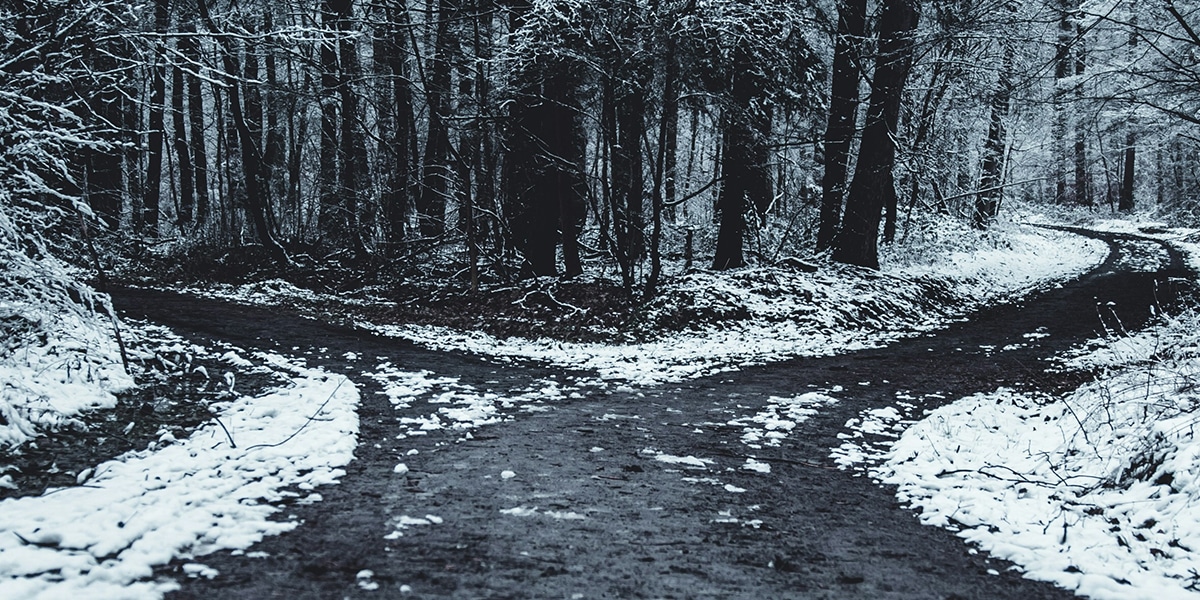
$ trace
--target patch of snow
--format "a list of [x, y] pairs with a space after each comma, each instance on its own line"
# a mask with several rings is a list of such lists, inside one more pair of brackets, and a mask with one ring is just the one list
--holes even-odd
[[513, 508], [500, 510], [501, 514], [521, 517], [534, 516], [538, 514], [537, 507], [530, 508], [523, 506], [519, 506]]
[[752, 448], [777, 447], [796, 426], [806, 421], [818, 412], [821, 407], [836, 404], [837, 400], [827, 395], [817, 392], [810, 392], [789, 398], [772, 396], [768, 398], [766, 407], [753, 416], [730, 420], [727, 424], [743, 428], [742, 443]]
[[709, 465], [715, 464], [713, 460], [698, 458], [690, 455], [686, 456], [676, 456], [658, 452], [652, 449], [645, 449], [640, 454], [653, 457], [656, 461], [668, 464], [685, 466], [690, 468], [707, 469]]
[[0, 501], [0, 597], [92, 597], [155, 598], [177, 586], [174, 582], [150, 580], [154, 568], [175, 558], [201, 556], [222, 549], [243, 549], [267, 536], [292, 530], [298, 522], [272, 520], [280, 501], [296, 495], [287, 488], [308, 489], [337, 482], [357, 445], [359, 391], [346, 380], [317, 370], [294, 367], [291, 386], [259, 397], [245, 397], [217, 406], [216, 420], [203, 426], [187, 438], [156, 450], [132, 452], [98, 466], [86, 486], [50, 490], [44, 495]]
[[1027, 577], [1048, 581], [1082, 595], [1102, 600], [1134, 598], [1200, 598], [1200, 437], [1200, 399], [1195, 382], [1200, 381], [1200, 314], [1186, 313], [1130, 337], [1095, 341], [1063, 358], [1066, 368], [1102, 369], [1102, 377], [1061, 398], [1034, 396], [1005, 389], [967, 397], [938, 409], [907, 429], [870, 471], [880, 482], [896, 486], [899, 499], [919, 508], [922, 522], [951, 529], [980, 549], [1017, 564]]
[[742, 469], [766, 474], [771, 472], [771, 467], [769, 463], [759, 461], [754, 458], [747, 458], [745, 464], [742, 465]]

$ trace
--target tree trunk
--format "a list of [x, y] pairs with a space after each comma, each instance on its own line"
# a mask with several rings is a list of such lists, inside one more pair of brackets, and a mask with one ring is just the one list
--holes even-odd
[[290, 98], [285, 95], [280, 80], [274, 33], [273, 15], [268, 8], [264, 17], [264, 27], [266, 31], [268, 43], [264, 45], [264, 61], [267, 85], [264, 103], [266, 115], [266, 142], [263, 159], [272, 197], [286, 200], [279, 216], [283, 217], [282, 211], [298, 210], [298, 207], [286, 201], [289, 197], [282, 167], [285, 153], [285, 136], [280, 119], [280, 115], [292, 115], [296, 109], [296, 102], [294, 96]]
[[[120, 227], [123, 199], [124, 180], [123, 169], [123, 153], [118, 151], [87, 149], [84, 160], [86, 200], [100, 221], [106, 228], [115, 231]], [[101, 134], [108, 141], [120, 143], [127, 134], [123, 133], [127, 118], [126, 113], [132, 109], [126, 103], [127, 94], [116, 81], [107, 81], [87, 99], [88, 110], [98, 117], [104, 130]], [[95, 73], [108, 73], [116, 71], [119, 65], [117, 57], [124, 53], [115, 48], [106, 48], [106, 52], [99, 52], [84, 58]]]
[[[1082, 205], [1090, 207], [1094, 205], [1091, 182], [1087, 168], [1087, 154], [1086, 131], [1077, 115], [1074, 125], [1074, 175], [1076, 200]], [[1082, 106], [1083, 92], [1083, 77], [1086, 67], [1086, 62], [1083, 49], [1079, 48], [1076, 52], [1075, 67], [1076, 82], [1075, 89], [1075, 96], [1077, 105]], [[1078, 44], [1083, 45], [1080, 40]]]
[[453, 177], [453, 171], [450, 162], [450, 146], [448, 124], [451, 109], [450, 102], [452, 68], [451, 61], [451, 40], [450, 25], [458, 8], [452, 5], [450, 0], [440, 0], [438, 4], [437, 25], [433, 51], [429, 64], [429, 75], [426, 84], [426, 94], [429, 110], [428, 125], [421, 186], [417, 206], [421, 236], [427, 238], [439, 237], [444, 230], [447, 199], [451, 192]]
[[270, 202], [265, 184], [261, 150], [254, 138], [245, 116], [241, 102], [239, 84], [229, 76], [240, 72], [235, 52], [227, 38], [223, 37], [209, 13], [206, 0], [196, 0], [201, 16], [212, 34], [222, 40], [222, 53], [230, 112], [237, 132], [245, 181], [247, 210], [259, 241], [265, 246], [275, 261], [282, 263], [290, 262], [284, 250], [275, 237], [267, 217]]
[[743, 248], [747, 213], [751, 208], [761, 221], [769, 209], [772, 197], [768, 165], [771, 115], [753, 101], [764, 96], [763, 83], [754, 73], [748, 54], [739, 46], [733, 53], [733, 74], [730, 89], [730, 102], [724, 117], [724, 147], [721, 160], [723, 182], [716, 208], [719, 213], [719, 226], [717, 243], [712, 268], [720, 270], [745, 266]]
[[645, 296], [649, 298], [655, 296], [661, 273], [661, 243], [664, 200], [673, 202], [675, 193], [674, 184], [676, 123], [678, 116], [676, 73], [677, 69], [675, 40], [668, 32], [666, 36], [663, 63], [664, 82], [661, 103], [662, 107], [658, 135], [658, 153], [653, 184], [652, 209], [652, 225], [649, 251], [651, 266], [645, 289]]
[[839, 5], [838, 29], [833, 57], [829, 114], [824, 139], [824, 171], [822, 179], [822, 197], [820, 219], [816, 243], [817, 250], [822, 251], [830, 248], [839, 228], [843, 200], [859, 99], [858, 87], [861, 74], [858, 65], [865, 28], [866, 0], [843, 0]]
[[1058, 8], [1060, 12], [1055, 62], [1054, 117], [1052, 135], [1054, 143], [1053, 152], [1054, 167], [1053, 172], [1056, 194], [1055, 200], [1059, 203], [1068, 203], [1074, 200], [1075, 196], [1068, 193], [1066, 175], [1064, 164], [1067, 155], [1066, 146], [1067, 127], [1066, 96], [1066, 79], [1072, 75], [1071, 61], [1074, 27], [1073, 22], [1074, 4], [1078, 0], [1060, 0]]
[[586, 140], [578, 98], [580, 80], [573, 64], [545, 61], [526, 65], [515, 77], [516, 96], [509, 104], [509, 123], [504, 166], [505, 207], [514, 246], [524, 255], [527, 271], [534, 276], [556, 275], [556, 249], [561, 238], [567, 276], [573, 276], [583, 272], [577, 244], [586, 210], [586, 183], [583, 174]]
[[[210, 210], [208, 165], [202, 81], [198, 76], [187, 77], [188, 124], [190, 129], [190, 153], [193, 166], [195, 201], [194, 221], [202, 236], [205, 232]], [[200, 59], [198, 43], [195, 38], [185, 35], [179, 42], [178, 47], [180, 54], [195, 68], [199, 69]], [[195, 28], [190, 26], [185, 29], [185, 33], [195, 33]]]
[[385, 249], [388, 256], [397, 256], [405, 236], [411, 186], [412, 157], [409, 152], [409, 137], [413, 128], [412, 95], [409, 86], [409, 57], [405, 28], [408, 23], [408, 11], [405, 1], [385, 7], [385, 23], [377, 34], [375, 58], [377, 71], [385, 82], [380, 91], [380, 114], [379, 149], [381, 170], [384, 175], [384, 184], [381, 198], [384, 220]]
[[1003, 164], [1006, 133], [1005, 124], [1009, 111], [1012, 89], [1012, 76], [1014, 56], [1014, 47], [1007, 43], [1004, 52], [999, 83], [992, 100], [988, 132], [984, 147], [979, 188], [981, 192], [977, 195], [972, 223], [976, 229], [987, 229], [997, 216], [1002, 196]]
[[[155, 45], [155, 55], [151, 79], [151, 93], [148, 122], [148, 143], [147, 154], [148, 160], [141, 216], [138, 220], [142, 232], [155, 238], [158, 234], [164, 140], [165, 78], [165, 45], [161, 39]], [[161, 35], [165, 34], [169, 26], [169, 0], [155, 0], [155, 32]]]
[[[185, 126], [184, 95], [184, 73], [181, 67], [175, 65], [172, 69], [171, 99], [173, 134], [173, 144], [179, 167], [179, 213], [177, 217], [177, 225], [181, 233], [186, 233], [193, 220], [195, 200], [193, 164]], [[202, 130], [198, 135], [203, 135]]]
[[353, 34], [353, 0], [347, 0], [338, 5], [338, 16], [340, 75], [338, 85], [341, 104], [339, 162], [341, 167], [339, 178], [343, 205], [349, 229], [347, 242], [360, 250], [365, 248], [370, 235], [372, 219], [367, 211], [370, 207], [364, 196], [370, 186], [368, 157], [365, 139], [357, 120], [362, 118], [359, 107], [359, 96], [354, 87], [354, 82], [359, 76], [358, 56]]
[[644, 249], [643, 228], [643, 206], [645, 190], [641, 146], [641, 140], [645, 130], [644, 112], [645, 108], [642, 86], [635, 83], [631, 85], [620, 81], [621, 77], [611, 77], [608, 85], [610, 100], [612, 104], [609, 142], [613, 144], [610, 149], [612, 174], [611, 195], [616, 252], [625, 289], [631, 292], [634, 282], [634, 267], [641, 257]]
[[324, 32], [319, 51], [320, 61], [320, 80], [321, 128], [318, 172], [319, 204], [318, 225], [322, 238], [335, 245], [345, 243], [349, 235], [349, 221], [339, 184], [338, 96], [340, 77], [335, 35], [338, 17], [338, 8], [349, 0], [323, 0], [321, 6], [321, 21]]
[[879, 227], [888, 187], [894, 195], [893, 169], [895, 158], [895, 137], [904, 90], [912, 63], [913, 45], [912, 36], [918, 21], [916, 0], [885, 0], [879, 22], [879, 55], [876, 62], [873, 84], [855, 172], [849, 189], [842, 227], [834, 243], [833, 260], [877, 270]]

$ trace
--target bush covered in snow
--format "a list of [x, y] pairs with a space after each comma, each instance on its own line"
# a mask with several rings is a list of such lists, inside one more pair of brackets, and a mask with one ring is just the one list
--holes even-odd
[[94, 136], [94, 128], [84, 121], [78, 97], [68, 91], [79, 85], [83, 66], [62, 59], [63, 48], [88, 36], [107, 13], [61, 1], [53, 4], [65, 19], [54, 27], [32, 22], [17, 9], [0, 9], [0, 46], [8, 60], [0, 71], [0, 341], [0, 448], [25, 442], [43, 429], [64, 426], [82, 408], [114, 403], [113, 392], [129, 385], [105, 313], [112, 313], [107, 301], [78, 280], [58, 255], [92, 213], [84, 202], [74, 195], [74, 170], [69, 160], [84, 150], [102, 147]]

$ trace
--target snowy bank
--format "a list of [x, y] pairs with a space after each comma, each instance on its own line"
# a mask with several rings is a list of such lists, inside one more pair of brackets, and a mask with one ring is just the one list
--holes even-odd
[[[898, 498], [919, 510], [923, 523], [949, 528], [991, 555], [1014, 562], [1027, 575], [1097, 599], [1200, 598], [1200, 441], [1195, 434], [1200, 415], [1200, 314], [1194, 309], [1135, 334], [1094, 341], [1059, 359], [1057, 368], [1098, 370], [1098, 379], [1061, 398], [1025, 394], [1006, 389], [967, 397], [931, 412], [913, 424], [898, 413], [884, 424], [899, 438], [875, 456], [870, 474], [882, 483], [897, 486]], [[1196, 246], [1179, 242], [1195, 232], [1162, 228], [1154, 234], [1188, 251], [1196, 265]], [[1123, 223], [1108, 223], [1105, 230], [1144, 234]], [[845, 449], [834, 453], [847, 465]]]
[[31, 336], [14, 335], [1, 342], [0, 353], [0, 448], [12, 448], [26, 443], [45, 432], [71, 427], [77, 424], [76, 418], [82, 411], [114, 407], [117, 401], [116, 394], [133, 387], [133, 380], [124, 370], [112, 330], [104, 331], [98, 324], [99, 320], [86, 320], [76, 313], [66, 313], [55, 316], [44, 315], [33, 321], [24, 316], [35, 312], [0, 303], [0, 315], [15, 315], [5, 323], [28, 329]]
[[480, 332], [466, 332], [443, 327], [419, 325], [380, 325], [364, 322], [359, 325], [385, 335], [404, 338], [433, 349], [471, 352], [503, 361], [527, 360], [596, 371], [603, 378], [645, 385], [674, 381], [801, 356], [823, 356], [883, 345], [898, 339], [941, 328], [985, 305], [1008, 300], [1080, 275], [1104, 260], [1108, 247], [1102, 242], [1081, 236], [1025, 226], [1009, 225], [1005, 231], [982, 234], [959, 232], [962, 236], [991, 236], [977, 241], [976, 250], [941, 248], [923, 260], [891, 258], [879, 273], [827, 262], [813, 273], [775, 267], [757, 267], [724, 272], [697, 271], [664, 283], [661, 297], [648, 308], [646, 321], [683, 323], [686, 330], [667, 330], [651, 342], [628, 344], [574, 343], [548, 339], [499, 338]]
[[[275, 503], [290, 497], [305, 503], [321, 499], [313, 488], [335, 482], [344, 473], [340, 468], [352, 460], [358, 434], [358, 389], [343, 377], [289, 365], [279, 356], [261, 355], [276, 369], [292, 373], [293, 385], [260, 397], [246, 397], [214, 406], [215, 418], [182, 441], [165, 432], [153, 449], [130, 453], [80, 474], [80, 486], [48, 491], [45, 495], [0, 501], [0, 598], [157, 598], [178, 585], [171, 581], [152, 580], [153, 568], [177, 558], [198, 557], [221, 549], [243, 549], [267, 536], [292, 530], [298, 522], [270, 520], [280, 509]], [[211, 576], [216, 572], [194, 562], [185, 566], [185, 572]]]

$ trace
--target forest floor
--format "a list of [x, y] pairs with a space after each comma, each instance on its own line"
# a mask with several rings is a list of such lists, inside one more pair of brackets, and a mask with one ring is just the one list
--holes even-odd
[[[167, 325], [195, 358], [182, 373], [225, 371], [228, 394], [206, 404], [218, 416], [184, 441], [167, 430], [156, 442], [184, 462], [224, 453], [202, 466], [146, 466], [140, 471], [166, 489], [211, 472], [236, 484], [222, 492], [232, 501], [216, 506], [205, 494], [185, 494], [188, 511], [169, 513], [201, 524], [149, 544], [178, 557], [154, 573], [119, 573], [124, 556], [141, 542], [120, 519], [128, 547], [110, 544], [107, 553], [55, 531], [34, 485], [4, 507], [7, 521], [30, 515], [45, 527], [28, 527], [16, 548], [3, 548], [19, 563], [20, 553], [89, 555], [95, 558], [25, 575], [29, 591], [107, 569], [104, 582], [141, 581], [119, 589], [151, 596], [177, 587], [176, 597], [395, 597], [570, 597], [1059, 598], [1071, 593], [1021, 576], [1026, 569], [969, 548], [949, 530], [923, 526], [896, 496], [896, 489], [861, 476], [903, 427], [868, 427], [864, 416], [886, 411], [907, 422], [967, 396], [1003, 387], [1029, 392], [1068, 392], [1095, 376], [1087, 370], [1047, 370], [1045, 361], [1115, 329], [1138, 330], [1193, 277], [1177, 250], [1160, 242], [1123, 234], [1095, 234], [1112, 250], [1105, 261], [1082, 277], [997, 306], [964, 305], [968, 319], [942, 314], [937, 323], [914, 322], [903, 335], [853, 331], [843, 339], [831, 333], [809, 357], [772, 361], [772, 353], [751, 354], [748, 367], [716, 359], [696, 370], [679, 370], [689, 354], [654, 363], [662, 348], [644, 343], [620, 356], [603, 356], [586, 339], [507, 348], [499, 338], [448, 335], [442, 342], [491, 357], [438, 351], [356, 327], [300, 316], [313, 305], [292, 311], [141, 289], [117, 290], [113, 300], [126, 317]], [[438, 329], [388, 329], [374, 308], [344, 320], [437, 346]], [[121, 500], [135, 517], [151, 512], [141, 490]], [[277, 463], [254, 475], [256, 454], [267, 450]], [[106, 482], [96, 474], [70, 493], [88, 494]], [[276, 393], [268, 381], [277, 375], [298, 382]], [[230, 535], [225, 519], [256, 522]], [[212, 394], [224, 385], [196, 385]]]

